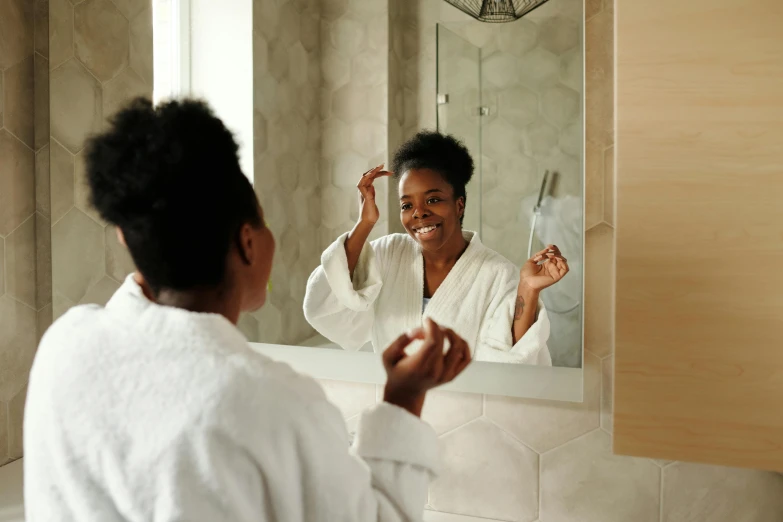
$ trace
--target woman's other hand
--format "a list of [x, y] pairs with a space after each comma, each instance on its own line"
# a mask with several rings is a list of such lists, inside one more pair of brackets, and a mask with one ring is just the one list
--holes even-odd
[[384, 165], [382, 164], [363, 174], [357, 186], [359, 193], [360, 215], [360, 222], [366, 223], [372, 225], [376, 224], [380, 217], [380, 213], [376, 201], [376, 192], [373, 183], [378, 178], [391, 175], [391, 173], [383, 170]]
[[540, 291], [560, 281], [569, 272], [569, 267], [566, 258], [563, 257], [558, 247], [554, 245], [548, 245], [547, 248], [537, 253], [523, 264], [520, 274], [520, 285], [535, 291]]
[[[471, 354], [467, 343], [450, 329], [441, 327], [427, 317], [422, 328], [401, 336], [383, 352], [383, 361], [388, 377], [384, 395], [385, 401], [403, 408], [420, 417], [426, 392], [431, 389], [451, 381], [467, 367], [471, 360]], [[405, 353], [405, 348], [415, 339], [421, 339], [423, 343], [420, 350], [410, 356]], [[444, 353], [444, 339], [449, 341], [449, 350]]]

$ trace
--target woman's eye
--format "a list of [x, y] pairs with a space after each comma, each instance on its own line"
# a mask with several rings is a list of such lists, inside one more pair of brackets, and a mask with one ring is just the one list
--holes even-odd
[[429, 204], [432, 204], [436, 203], [440, 201], [440, 199], [436, 198], [431, 198], [427, 200], [428, 205]]
[[410, 204], [404, 204], [401, 206], [401, 210], [407, 210], [412, 207], [411, 206]]

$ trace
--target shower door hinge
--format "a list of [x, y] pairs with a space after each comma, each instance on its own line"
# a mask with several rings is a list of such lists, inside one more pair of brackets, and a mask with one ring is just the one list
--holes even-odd
[[478, 108], [478, 115], [481, 116], [488, 116], [490, 113], [490, 108], [485, 106], [483, 106]]
[[448, 104], [449, 100], [449, 95], [447, 94], [438, 94], [437, 97], [437, 105], [443, 105]]

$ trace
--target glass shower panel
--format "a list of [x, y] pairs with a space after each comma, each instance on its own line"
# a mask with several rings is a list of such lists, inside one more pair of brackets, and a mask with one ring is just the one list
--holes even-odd
[[469, 150], [476, 163], [473, 178], [466, 188], [466, 207], [463, 225], [465, 229], [481, 233], [481, 154], [480, 117], [479, 112], [481, 103], [480, 82], [480, 49], [473, 45], [439, 23], [437, 29], [437, 125], [440, 132], [453, 135], [461, 140]]

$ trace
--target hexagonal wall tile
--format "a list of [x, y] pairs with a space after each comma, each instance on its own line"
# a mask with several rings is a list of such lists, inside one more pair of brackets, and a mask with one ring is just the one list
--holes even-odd
[[498, 118], [485, 126], [482, 143], [486, 154], [491, 155], [496, 159], [501, 158], [509, 151], [521, 150], [522, 140], [519, 130], [510, 123], [504, 119]]
[[23, 436], [24, 414], [24, 409], [27, 391], [27, 383], [8, 403], [8, 424], [9, 428], [8, 441], [8, 453], [10, 458], [14, 459], [21, 458], [23, 454]]
[[122, 283], [129, 274], [135, 271], [135, 265], [126, 247], [119, 242], [116, 228], [112, 226], [106, 226], [104, 230], [105, 243], [106, 247], [106, 264], [105, 268], [106, 274], [117, 282]]
[[85, 153], [82, 151], [74, 157], [74, 205], [95, 221], [101, 226], [105, 226], [105, 223], [98, 212], [93, 206], [90, 200], [90, 192], [87, 177]]
[[129, 56], [128, 21], [120, 12], [110, 0], [87, 0], [74, 8], [74, 43], [75, 55], [100, 81], [104, 82], [113, 78], [128, 64]]
[[35, 255], [36, 271], [36, 308], [40, 310], [44, 306], [51, 304], [52, 298], [52, 288], [51, 275], [52, 271], [51, 252], [51, 221], [45, 216], [38, 212], [34, 215], [36, 231], [36, 251]]
[[279, 33], [281, 40], [287, 47], [299, 41], [300, 35], [300, 15], [294, 2], [290, 0], [283, 4], [280, 10]]
[[103, 228], [78, 209], [74, 208], [69, 211], [60, 221], [53, 225], [52, 230], [53, 289], [73, 302], [79, 302], [91, 287], [99, 281], [104, 275], [105, 249]]
[[49, 65], [51, 69], [55, 69], [74, 56], [74, 33], [73, 29], [74, 23], [74, 12], [72, 3], [68, 0], [49, 0]]
[[387, 144], [387, 127], [380, 123], [374, 121], [364, 120], [360, 120], [351, 127], [351, 143], [353, 150], [360, 154], [368, 156], [376, 156], [385, 152]]
[[439, 477], [430, 487], [429, 504], [437, 511], [502, 520], [526, 522], [536, 519], [538, 512], [538, 455], [484, 419], [479, 419], [442, 437], [441, 442], [445, 464]]
[[268, 65], [270, 74], [280, 81], [286, 80], [289, 72], [289, 63], [288, 54], [289, 46], [280, 40], [273, 40], [268, 42], [269, 54]]
[[36, 239], [35, 214], [31, 216], [7, 236], [5, 242], [5, 271], [7, 275], [6, 288], [7, 294], [26, 304], [32, 308], [37, 310], [36, 295]]
[[50, 186], [51, 208], [51, 220], [55, 223], [65, 215], [74, 205], [74, 156], [55, 140], [51, 140], [50, 145]]
[[26, 381], [34, 356], [36, 345], [36, 312], [29, 307], [12, 299], [9, 295], [0, 296], [0, 330], [3, 334], [0, 338], [0, 401], [7, 402], [20, 390]]
[[538, 42], [540, 32], [538, 26], [534, 23], [524, 18], [511, 24], [502, 24], [498, 29], [492, 28], [497, 31], [498, 48], [521, 58], [526, 53], [534, 48]]
[[334, 21], [338, 19], [347, 12], [349, 1], [347, 0], [324, 0], [321, 5], [322, 15], [326, 20]]
[[428, 393], [426, 399], [422, 413], [422, 419], [433, 427], [438, 435], [440, 435], [464, 425], [482, 415], [483, 403], [483, 398], [482, 394], [433, 391]]
[[35, 145], [34, 110], [34, 60], [32, 54], [4, 71], [4, 104], [5, 108], [4, 119], [4, 127], [32, 149]]
[[508, 53], [498, 52], [488, 57], [482, 64], [482, 80], [500, 88], [511, 87], [517, 83], [521, 69], [518, 62], [518, 58]]
[[359, 21], [348, 18], [342, 18], [332, 23], [328, 31], [329, 41], [334, 48], [344, 53], [348, 56], [352, 56], [360, 50], [364, 41], [366, 40], [365, 29], [364, 25]]
[[5, 239], [0, 236], [0, 297], [5, 293]]
[[3, 5], [3, 15], [0, 19], [0, 70], [7, 69], [32, 53], [34, 35], [33, 26], [33, 3], [27, 0], [7, 0]]
[[538, 116], [538, 99], [537, 95], [526, 88], [519, 86], [514, 86], [500, 90], [498, 94], [498, 113], [500, 117], [505, 119], [515, 127], [519, 128], [535, 121]]
[[572, 49], [578, 45], [580, 41], [580, 25], [575, 20], [560, 16], [556, 16], [545, 20], [540, 24], [540, 45], [545, 49], [553, 53], [560, 55]]
[[126, 104], [132, 99], [141, 96], [151, 96], [152, 92], [140, 75], [131, 68], [127, 68], [114, 78], [103, 86], [103, 114], [105, 118], [110, 118]]
[[127, 19], [131, 19], [141, 13], [150, 2], [150, 0], [111, 0], [117, 8]]
[[300, 39], [301, 43], [308, 52], [313, 52], [317, 50], [319, 46], [320, 24], [320, 20], [318, 14], [308, 9], [301, 13], [299, 22], [300, 24]]
[[583, 127], [581, 121], [576, 121], [563, 129], [560, 133], [558, 143], [561, 150], [567, 154], [577, 158], [581, 157], [583, 154]]
[[612, 455], [611, 437], [601, 430], [597, 430], [541, 456], [541, 496], [540, 519], [573, 522], [658, 522], [659, 517], [661, 469], [650, 460]]
[[130, 64], [133, 68], [150, 87], [153, 85], [153, 45], [152, 22], [152, 12], [151, 7], [147, 7], [130, 21]]
[[4, 79], [3, 74], [0, 74], [0, 127], [4, 126], [3, 125], [4, 111]]
[[522, 151], [529, 156], [540, 157], [545, 157], [551, 154], [553, 150], [557, 146], [560, 139], [560, 131], [550, 124], [542, 119], [527, 126], [524, 130], [522, 137]]
[[514, 436], [539, 452], [544, 452], [556, 447], [599, 427], [600, 419], [601, 367], [599, 358], [587, 355], [585, 359], [584, 376], [584, 403], [571, 403], [490, 396], [486, 398], [485, 415]]
[[257, 342], [258, 336], [258, 322], [251, 314], [242, 314], [239, 319], [236, 326], [243, 334], [249, 342]]
[[523, 56], [519, 60], [517, 65], [519, 73], [519, 81], [523, 84], [535, 90], [541, 86], [551, 82], [558, 77], [560, 66], [558, 56], [540, 47], [537, 47]]
[[2, 175], [0, 179], [0, 235], [7, 235], [18, 226], [35, 211], [35, 174], [34, 155], [33, 151], [4, 129], [0, 129], [0, 171]]
[[52, 310], [53, 320], [55, 320], [62, 316], [65, 313], [72, 307], [76, 305], [76, 303], [70, 300], [61, 294], [53, 290], [52, 303]]
[[52, 136], [74, 154], [80, 151], [84, 145], [85, 138], [99, 130], [101, 126], [102, 116], [102, 90], [95, 78], [77, 61], [73, 58], [51, 73], [51, 128]]
[[274, 304], [267, 302], [261, 309], [256, 311], [252, 314], [258, 323], [258, 332], [257, 341], [265, 343], [276, 343], [280, 341], [281, 333], [282, 316], [279, 310]]
[[7, 409], [7, 404], [0, 400], [0, 426], [4, 427], [0, 431], [0, 467], [8, 462], [8, 430], [6, 427], [8, 426]]
[[371, 384], [344, 382], [327, 380], [321, 380], [320, 383], [329, 400], [336, 405], [346, 419], [358, 414], [362, 412], [376, 403], [376, 394], [375, 385]]
[[34, 89], [34, 149], [38, 151], [47, 144], [50, 138], [50, 131], [49, 124], [50, 118], [49, 107], [50, 101], [49, 78], [49, 71], [48, 60], [37, 53], [34, 58], [34, 76], [35, 80]]
[[80, 300], [79, 304], [95, 304], [104, 306], [119, 288], [120, 284], [107, 276], [105, 276], [88, 290], [84, 297]]
[[358, 154], [349, 152], [341, 155], [332, 161], [331, 170], [331, 179], [334, 185], [344, 189], [351, 188], [355, 189], [356, 185], [364, 172], [367, 170], [368, 162], [366, 158]]
[[678, 462], [663, 469], [663, 491], [662, 522], [687, 522], [699, 520], [714, 522], [732, 522], [738, 520], [750, 522], [762, 522], [778, 520], [783, 512], [783, 476], [770, 472], [756, 470], [731, 468]]
[[547, 118], [550, 121], [560, 128], [563, 128], [572, 123], [578, 118], [581, 105], [579, 93], [561, 84], [548, 87], [542, 94], [541, 100], [543, 113]]
[[51, 178], [50, 173], [50, 145], [48, 144], [35, 153], [35, 195], [36, 211], [47, 217], [51, 217], [51, 191], [50, 182]]
[[566, 53], [560, 59], [560, 82], [577, 92], [583, 92], [583, 55], [581, 49], [576, 48]]
[[308, 64], [307, 53], [301, 43], [297, 42], [288, 50], [289, 58], [289, 71], [294, 85], [301, 86], [307, 82], [308, 78]]
[[336, 90], [332, 95], [332, 104], [331, 106], [333, 115], [347, 123], [352, 123], [363, 116], [366, 110], [367, 104], [367, 95], [366, 90], [357, 88], [350, 83]]
[[585, 311], [584, 324], [585, 350], [602, 357], [609, 355], [614, 352], [613, 319], [613, 291], [614, 273], [613, 269], [614, 247], [614, 230], [606, 224], [600, 224], [586, 232], [585, 241], [586, 245], [585, 258]]

